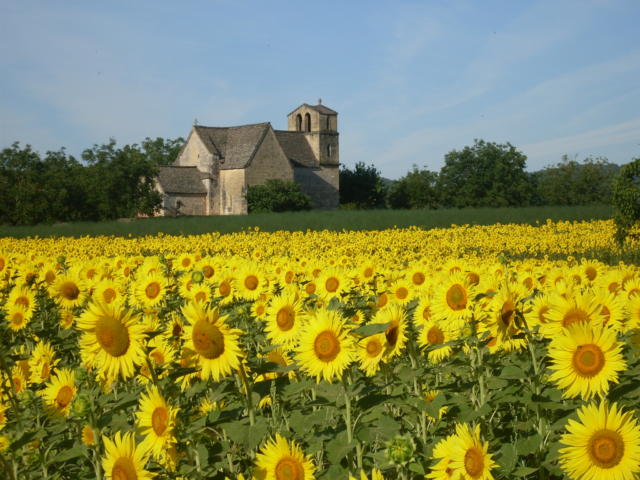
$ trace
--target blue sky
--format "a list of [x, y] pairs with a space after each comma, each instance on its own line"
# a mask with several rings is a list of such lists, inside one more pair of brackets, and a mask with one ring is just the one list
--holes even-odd
[[115, 137], [119, 144], [140, 142], [146, 137], [186, 137], [196, 117], [200, 125], [223, 126], [270, 121], [275, 129], [286, 129], [286, 114], [302, 103], [322, 103], [338, 111], [341, 162], [351, 167], [359, 161], [375, 165], [387, 178], [399, 178], [415, 164], [439, 171], [447, 151], [473, 144], [475, 138], [514, 145], [528, 156], [527, 169], [536, 170], [560, 161], [562, 154], [603, 156], [620, 165], [640, 155], [640, 4], [637, 0], [523, 1], [421, 1], [407, 2], [347, 1], [300, 2], [268, 1], [107, 1], [0, 1], [0, 149], [19, 141], [42, 152], [63, 147], [78, 157], [83, 149]]

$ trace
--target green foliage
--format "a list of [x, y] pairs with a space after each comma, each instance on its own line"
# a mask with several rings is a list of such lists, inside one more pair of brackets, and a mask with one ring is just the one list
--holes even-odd
[[339, 176], [340, 190], [340, 204], [352, 204], [361, 209], [379, 208], [384, 207], [386, 194], [386, 189], [384, 185], [379, 171], [372, 165], [367, 166], [364, 162], [358, 162], [352, 170], [347, 167], [341, 167]]
[[279, 212], [307, 210], [311, 209], [311, 200], [309, 196], [301, 192], [299, 184], [295, 182], [276, 179], [270, 179], [265, 182], [265, 184], [249, 186], [246, 195], [247, 204], [249, 213]]
[[612, 196], [616, 229], [615, 237], [617, 242], [622, 245], [632, 229], [640, 219], [640, 157], [621, 167], [619, 174], [614, 180]]
[[140, 147], [135, 144], [117, 148], [115, 140], [103, 145], [98, 145], [84, 151], [82, 155], [84, 165], [62, 150], [54, 152], [48, 151], [43, 157], [28, 146], [22, 147], [16, 143], [0, 152], [0, 224], [23, 225], [42, 223], [107, 220], [123, 217], [133, 217], [140, 213], [150, 215], [160, 204], [160, 195], [155, 191], [154, 182], [158, 166], [173, 162], [184, 143], [183, 139], [167, 140], [160, 138], [153, 140], [146, 138]]
[[432, 209], [438, 207], [437, 174], [426, 169], [420, 169], [414, 164], [412, 170], [399, 180], [393, 184], [389, 192], [388, 201], [391, 208], [398, 209], [412, 208], [413, 209], [428, 208]]
[[444, 206], [460, 207], [483, 207], [526, 206], [530, 204], [531, 188], [525, 169], [526, 165], [526, 156], [509, 143], [505, 144], [498, 144], [476, 139], [473, 146], [468, 146], [460, 151], [453, 150], [445, 155], [445, 163], [440, 172], [437, 185], [441, 195], [441, 201]]
[[598, 157], [596, 158], [588, 157], [581, 163], [564, 155], [561, 162], [532, 174], [532, 181], [535, 187], [537, 198], [537, 203], [548, 205], [577, 205], [606, 204], [610, 203], [611, 196], [612, 182], [619, 168], [617, 165], [611, 163], [605, 158]]

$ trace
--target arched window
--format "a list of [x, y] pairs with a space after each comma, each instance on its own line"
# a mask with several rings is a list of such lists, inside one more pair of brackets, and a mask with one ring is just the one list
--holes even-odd
[[311, 130], [311, 118], [309, 113], [306, 113], [305, 116], [305, 131], [310, 132]]
[[328, 115], [326, 118], [326, 129], [329, 130], [331, 129], [330, 122], [330, 118]]
[[302, 117], [299, 113], [296, 117], [296, 129], [297, 131], [301, 131], [302, 129]]
[[331, 158], [332, 152], [332, 146], [333, 145], [329, 144], [327, 146], [327, 157], [330, 158]]

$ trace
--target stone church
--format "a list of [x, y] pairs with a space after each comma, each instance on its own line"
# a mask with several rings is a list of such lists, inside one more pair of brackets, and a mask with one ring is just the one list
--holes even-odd
[[194, 125], [189, 134], [186, 142], [173, 165], [161, 167], [156, 185], [163, 198], [161, 215], [222, 215], [247, 213], [246, 193], [247, 187], [263, 183], [269, 179], [293, 180], [299, 184], [303, 192], [309, 195], [315, 208], [331, 209], [339, 207], [339, 156], [337, 122], [337, 112], [321, 104], [320, 99], [317, 105], [302, 104], [288, 115], [288, 130], [274, 130], [270, 122], [230, 127], [210, 127]]

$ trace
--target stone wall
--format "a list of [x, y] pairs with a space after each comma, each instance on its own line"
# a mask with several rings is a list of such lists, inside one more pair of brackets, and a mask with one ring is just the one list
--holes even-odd
[[296, 182], [300, 184], [302, 191], [310, 196], [313, 204], [314, 208], [325, 209], [337, 209], [339, 206], [339, 168], [336, 166], [322, 166], [319, 168], [294, 168], [294, 178]]
[[185, 147], [181, 152], [175, 162], [175, 165], [182, 166], [196, 166], [198, 170], [208, 175], [209, 178], [203, 180], [208, 193], [205, 203], [205, 215], [211, 215], [220, 213], [219, 195], [215, 194], [218, 182], [218, 165], [214, 160], [213, 156], [207, 149], [197, 133], [192, 129], [187, 139]]
[[245, 173], [245, 169], [232, 169], [230, 170], [220, 170], [219, 183], [219, 190], [218, 190], [220, 209], [219, 214], [226, 215], [232, 215], [247, 214], [247, 205], [245, 196], [246, 192]]
[[251, 162], [246, 169], [246, 174], [245, 178], [247, 186], [263, 184], [269, 179], [293, 180], [293, 170], [291, 164], [284, 154], [276, 137], [272, 129], [269, 129]]
[[[179, 212], [180, 215], [206, 215], [206, 194], [163, 194], [162, 207], [162, 215], [167, 216], [174, 216]], [[178, 207], [178, 201], [182, 204]]]

